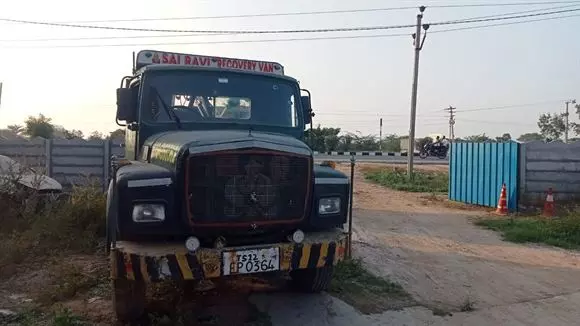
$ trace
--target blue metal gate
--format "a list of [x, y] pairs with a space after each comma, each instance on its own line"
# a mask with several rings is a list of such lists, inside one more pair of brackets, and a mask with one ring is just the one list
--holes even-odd
[[449, 166], [449, 199], [455, 201], [477, 205], [493, 207], [497, 205], [503, 183], [506, 183], [508, 209], [512, 211], [517, 209], [518, 205], [519, 161], [519, 143], [511, 141], [504, 143], [476, 143], [460, 142], [451, 144], [451, 154]]

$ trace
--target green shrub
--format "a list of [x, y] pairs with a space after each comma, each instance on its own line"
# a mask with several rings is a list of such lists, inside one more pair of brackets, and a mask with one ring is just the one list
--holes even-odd
[[391, 168], [387, 169], [375, 169], [365, 172], [365, 178], [373, 182], [395, 190], [414, 192], [448, 193], [448, 173], [440, 172], [415, 171], [412, 180], [409, 180], [406, 170], [398, 168]]
[[580, 249], [580, 216], [576, 215], [569, 215], [564, 217], [555, 219], [533, 218], [524, 218], [493, 220], [481, 220], [476, 222], [477, 225], [483, 226], [489, 229], [501, 232], [505, 240], [520, 243], [530, 242], [535, 243], [541, 243], [569, 249]]
[[[94, 252], [100, 239], [105, 236], [105, 215], [106, 198], [99, 186], [75, 187], [70, 195], [58, 201], [42, 205], [40, 210], [31, 200], [24, 200], [20, 197], [10, 198], [11, 209], [7, 209], [1, 220], [11, 227], [9, 228], [2, 227], [3, 246], [0, 247], [0, 270], [7, 264], [17, 264], [23, 262], [29, 256], [52, 254], [65, 251], [69, 253]], [[30, 206], [35, 206], [34, 210]]]

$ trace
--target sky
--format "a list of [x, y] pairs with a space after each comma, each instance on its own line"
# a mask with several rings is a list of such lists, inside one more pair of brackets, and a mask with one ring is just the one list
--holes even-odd
[[[311, 90], [315, 124], [366, 134], [379, 134], [379, 118], [383, 118], [383, 134], [408, 134], [413, 65], [412, 28], [378, 31], [277, 35], [250, 35], [178, 36], [169, 33], [81, 29], [0, 22], [0, 81], [4, 84], [0, 108], [0, 128], [10, 124], [21, 124], [28, 116], [42, 113], [52, 118], [54, 123], [69, 129], [80, 129], [87, 135], [94, 130], [107, 132], [115, 129], [115, 91], [122, 77], [131, 73], [132, 52], [147, 49], [281, 62], [287, 74], [299, 80], [302, 87]], [[580, 16], [561, 19], [449, 32], [435, 32], [469, 25], [431, 26], [420, 56], [416, 134], [420, 136], [448, 132], [448, 117], [443, 109], [451, 105], [457, 109], [455, 135], [462, 136], [485, 133], [493, 137], [508, 132], [513, 136], [536, 131], [538, 115], [545, 112], [563, 112], [566, 100], [580, 97], [580, 45], [577, 34], [580, 29]], [[467, 0], [411, 1], [360, 0], [356, 1], [322, 0], [269, 1], [265, 0], [163, 0], [88, 1], [45, 0], [0, 1], [0, 18], [61, 22], [96, 21], [119, 19], [214, 16], [361, 9], [427, 5], [423, 23], [451, 20], [564, 5], [442, 8], [429, 8], [429, 5], [500, 3], [503, 1], [471, 1]], [[227, 30], [301, 29], [414, 24], [418, 9], [315, 15], [102, 23], [91, 23], [98, 25], [164, 29]], [[367, 36], [380, 34], [406, 34], [402, 36], [299, 41], [239, 43], [244, 40], [265, 40], [312, 37]], [[121, 39], [78, 40], [93, 37], [133, 37]], [[37, 39], [57, 39], [77, 37], [77, 40], [44, 41]], [[494, 110], [475, 110], [506, 106], [514, 107]], [[571, 121], [578, 121], [577, 114], [571, 114]]]

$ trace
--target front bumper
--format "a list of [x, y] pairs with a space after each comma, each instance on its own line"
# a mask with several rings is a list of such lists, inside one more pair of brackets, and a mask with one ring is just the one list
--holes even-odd
[[185, 280], [199, 280], [215, 278], [224, 276], [224, 262], [222, 253], [226, 251], [267, 248], [279, 248], [280, 258], [279, 270], [284, 271], [331, 266], [344, 259], [346, 244], [346, 234], [340, 229], [329, 231], [308, 233], [302, 244], [286, 243], [280, 243], [233, 247], [227, 247], [222, 249], [202, 248], [192, 254], [188, 252], [184, 243], [158, 244], [127, 242], [117, 242], [117, 246], [110, 252], [111, 279], [125, 279], [149, 282], [157, 282], [169, 279], [178, 281]]

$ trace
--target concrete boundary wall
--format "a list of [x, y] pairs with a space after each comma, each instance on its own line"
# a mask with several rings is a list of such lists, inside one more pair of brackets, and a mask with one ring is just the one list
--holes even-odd
[[74, 185], [85, 185], [89, 183], [97, 183], [104, 187], [106, 182], [109, 178], [110, 155], [123, 156], [124, 150], [120, 141], [114, 140], [91, 140], [93, 141], [57, 139], [48, 140], [40, 138], [26, 140], [0, 140], [0, 155], [5, 155], [19, 162], [25, 166], [30, 167], [57, 180], [65, 187], [70, 187]]
[[572, 144], [557, 143], [531, 142], [522, 144], [520, 155], [522, 159], [520, 166], [520, 202], [522, 206], [542, 206], [545, 200], [546, 193], [549, 188], [553, 189], [556, 201], [560, 201], [567, 202], [580, 200], [580, 142], [570, 143]]

